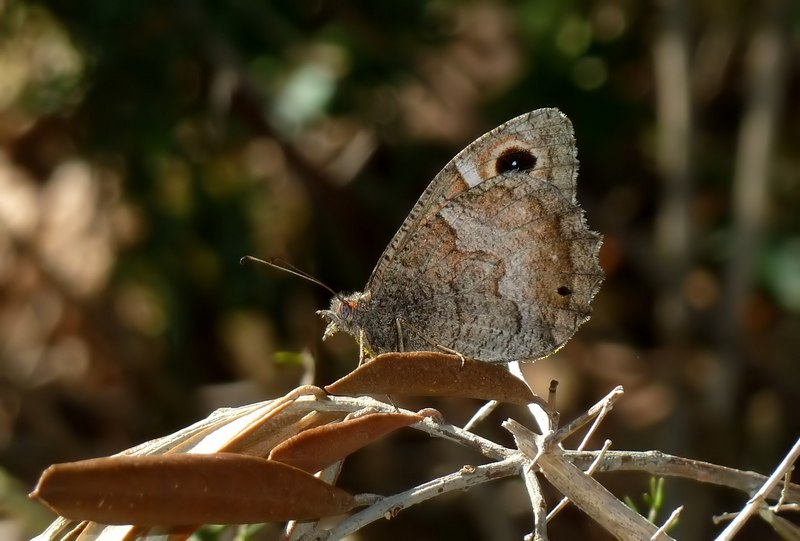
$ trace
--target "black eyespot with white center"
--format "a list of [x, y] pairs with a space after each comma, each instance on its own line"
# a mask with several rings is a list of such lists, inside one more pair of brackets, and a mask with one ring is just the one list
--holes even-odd
[[511, 171], [524, 171], [532, 169], [537, 164], [537, 158], [528, 150], [517, 147], [513, 147], [505, 150], [497, 159], [495, 164], [496, 174], [502, 174]]

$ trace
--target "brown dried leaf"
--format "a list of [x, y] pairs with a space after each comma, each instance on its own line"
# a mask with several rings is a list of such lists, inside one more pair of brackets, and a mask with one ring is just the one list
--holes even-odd
[[351, 495], [300, 470], [282, 463], [249, 456], [229, 453], [208, 454], [173, 454], [153, 456], [115, 456], [55, 465], [45, 471], [31, 497], [38, 499], [60, 515], [75, 520], [90, 520], [107, 524], [135, 524], [141, 526], [174, 526], [209, 523], [220, 524], [243, 524], [297, 519], [307, 520], [344, 513], [356, 505]]
[[305, 430], [329, 423], [343, 418], [345, 414], [336, 412], [331, 413], [325, 412], [311, 412], [300, 415], [279, 415], [272, 418], [270, 422], [254, 426], [250, 429], [239, 434], [219, 451], [246, 454], [261, 457], [267, 457], [272, 449], [281, 442], [286, 440]]
[[[266, 402], [254, 409], [250, 407], [237, 408], [213, 415], [206, 420], [210, 420], [216, 416], [221, 421], [196, 435], [187, 439], [174, 449], [183, 452], [207, 453], [224, 452], [239, 453], [266, 457], [273, 446], [310, 426], [316, 426], [325, 422], [330, 422], [330, 418], [313, 413], [293, 412], [289, 407], [298, 397], [311, 395], [320, 397], [326, 395], [323, 390], [313, 386], [301, 386], [277, 399]], [[247, 408], [252, 410], [240, 415], [236, 413]]]
[[288, 439], [275, 447], [270, 454], [269, 459], [288, 464], [309, 472], [319, 471], [378, 439], [395, 430], [422, 420], [422, 416], [397, 413], [375, 413], [310, 429]]
[[440, 396], [453, 396], [491, 400], [523, 405], [536, 401], [536, 397], [525, 383], [498, 365], [466, 359], [462, 360], [459, 356], [435, 352], [406, 352], [381, 354], [325, 388], [329, 393], [349, 395], [374, 394]]

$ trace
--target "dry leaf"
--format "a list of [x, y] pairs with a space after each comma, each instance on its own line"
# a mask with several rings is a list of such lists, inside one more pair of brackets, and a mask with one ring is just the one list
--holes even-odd
[[291, 520], [307, 520], [344, 513], [356, 505], [351, 495], [314, 477], [306, 472], [282, 463], [249, 456], [230, 453], [209, 454], [176, 454], [149, 456], [113, 456], [51, 466], [44, 472], [31, 496], [43, 502], [61, 516], [76, 520], [90, 520], [106, 524], [133, 524], [141, 526], [174, 526], [209, 523], [218, 524], [242, 524]]
[[422, 420], [422, 416], [397, 413], [374, 413], [336, 423], [332, 423], [307, 430], [277, 445], [270, 454], [269, 459], [288, 464], [309, 472], [319, 471], [378, 439], [395, 430]]
[[460, 356], [435, 352], [406, 352], [381, 354], [325, 388], [329, 393], [349, 395], [374, 394], [435, 396], [455, 396], [505, 402], [522, 405], [526, 405], [536, 400], [535, 396], [527, 385], [500, 366], [468, 359], [462, 360]]

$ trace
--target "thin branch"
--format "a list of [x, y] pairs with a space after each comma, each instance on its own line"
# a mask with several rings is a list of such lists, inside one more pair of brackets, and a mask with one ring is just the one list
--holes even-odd
[[[528, 409], [535, 420], [538, 426], [540, 433], [545, 434], [552, 431], [555, 425], [554, 420], [547, 408], [547, 403], [542, 400], [534, 393], [538, 400], [528, 405]], [[520, 363], [515, 361], [508, 364], [508, 371], [523, 381], [526, 381], [521, 369]]]
[[484, 420], [496, 409], [500, 402], [492, 400], [487, 402], [479, 409], [476, 412], [468, 422], [464, 425], [463, 429], [470, 432], [476, 425]]
[[368, 524], [384, 518], [393, 518], [404, 509], [449, 492], [465, 490], [471, 487], [503, 477], [518, 474], [525, 460], [521, 454], [516, 454], [498, 462], [475, 467], [464, 467], [458, 471], [423, 484], [390, 497], [385, 498], [365, 509], [349, 517], [330, 530], [326, 531], [316, 530], [301, 538], [334, 541], [354, 533]]
[[[535, 475], [531, 467], [535, 463], [555, 487], [593, 517], [604, 515], [595, 519], [615, 535], [648, 538], [656, 532], [656, 528], [631, 511], [594, 480], [577, 468], [599, 471], [640, 471], [649, 475], [681, 477], [722, 486], [728, 486], [751, 494], [757, 491], [777, 500], [783, 495], [781, 510], [794, 510], [800, 500], [800, 485], [779, 481], [786, 471], [776, 472], [775, 483], [766, 483], [765, 476], [656, 452], [607, 451], [608, 442], [601, 451], [568, 451], [561, 448], [558, 436], [565, 436], [609, 408], [622, 391], [618, 387], [586, 413], [565, 428], [548, 436], [537, 435], [511, 420], [504, 424], [513, 431], [520, 451], [504, 447], [470, 432], [428, 416], [411, 427], [469, 448], [497, 462], [486, 466], [466, 467], [459, 472], [431, 482], [388, 499], [381, 499], [358, 514], [360, 520], [376, 520], [392, 509], [396, 511], [442, 493], [439, 489], [446, 485], [446, 491], [514, 474], [525, 475], [538, 525], [545, 522], [537, 516], [544, 513], [544, 502], [536, 494]], [[275, 432], [292, 431], [286, 424], [302, 426], [316, 416], [340, 418], [349, 413], [364, 411], [414, 413], [368, 397], [325, 396], [318, 388], [306, 387], [274, 400], [243, 407], [218, 410], [205, 419], [172, 435], [140, 445], [124, 454], [155, 454], [167, 452], [211, 452], [234, 441], [242, 443], [244, 452], [252, 446], [262, 447], [275, 437]], [[112, 530], [90, 523], [84, 534], [109, 534], [108, 539], [121, 539], [123, 530], [131, 531], [130, 527], [116, 527]], [[72, 522], [60, 519], [37, 539], [45, 540], [56, 539]], [[787, 529], [785, 522], [770, 511], [770, 523], [774, 528]], [[360, 495], [359, 499], [368, 504], [375, 501], [376, 496]], [[535, 535], [545, 536], [544, 527], [535, 526]], [[350, 531], [354, 523], [348, 522], [342, 531]], [[534, 459], [526, 461], [519, 451]]]
[[[592, 476], [611, 445], [611, 440], [606, 440], [602, 448], [597, 455], [596, 459], [592, 463], [586, 471], [586, 474]], [[550, 512], [547, 516], [547, 520], [548, 522], [554, 518], [569, 502], [569, 497], [564, 497]]]
[[674, 510], [662, 526], [658, 528], [657, 533], [650, 539], [652, 540], [657, 539], [659, 535], [666, 532], [678, 521], [680, 514], [685, 507], [682, 505]]
[[794, 465], [785, 473], [783, 480], [784, 479], [783, 487], [780, 494], [778, 501], [772, 506], [772, 510], [777, 513], [780, 508], [784, 503], [786, 498], [786, 494], [790, 486], [791, 482], [791, 475], [794, 470]]
[[773, 473], [751, 499], [747, 503], [739, 514], [717, 538], [720, 541], [726, 541], [732, 539], [734, 535], [738, 532], [751, 515], [757, 512], [758, 508], [765, 504], [765, 500], [772, 491], [777, 487], [781, 480], [786, 474], [800, 455], [800, 438], [799, 438], [781, 462]]
[[[632, 451], [608, 451], [596, 470], [602, 472], [635, 471], [657, 476], [684, 478], [714, 485], [732, 488], [752, 495], [766, 481], [767, 477], [754, 472], [744, 471], [655, 451], [636, 452]], [[577, 468], [586, 469], [597, 455], [598, 451], [570, 452], [565, 450], [565, 455]], [[792, 483], [786, 491], [788, 497], [794, 502], [800, 502], [800, 485]], [[767, 497], [778, 499], [780, 495], [780, 491], [776, 486]]]
[[598, 415], [584, 437], [580, 444], [576, 450], [580, 451], [584, 450], [589, 440], [596, 430], [597, 430], [607, 414], [608, 414], [611, 408], [606, 401], [598, 414]]
[[[541, 436], [537, 435], [513, 420], [509, 420], [502, 424], [513, 436], [520, 450], [529, 457], [536, 457], [539, 468], [548, 481], [560, 492], [571, 499], [575, 505], [610, 533], [618, 538], [635, 540], [648, 539], [656, 533], [657, 528], [643, 517], [628, 507], [598, 482], [578, 469], [566, 458], [558, 445]], [[666, 534], [661, 534], [658, 539], [665, 540], [670, 539]], [[548, 443], [546, 448], [539, 447], [543, 441]]]
[[[496, 460], [502, 460], [517, 452], [450, 424], [436, 422], [427, 416], [424, 420], [410, 426], [434, 436], [453, 441], [472, 449], [489, 458]], [[377, 412], [413, 414], [414, 412], [402, 409], [390, 404], [366, 397], [358, 397], [330, 396], [325, 400], [313, 400], [307, 397], [301, 397], [292, 404], [291, 408], [298, 408], [310, 411], [352, 412], [367, 408], [373, 408]]]
[[541, 485], [536, 475], [534, 466], [526, 465], [523, 469], [523, 478], [531, 501], [534, 518], [533, 541], [547, 541], [548, 537], [547, 532], [547, 509], [546, 502], [542, 493]]
[[559, 443], [578, 430], [592, 419], [605, 411], [606, 413], [612, 409], [614, 404], [624, 393], [622, 386], [617, 386], [587, 411], [565, 426], [559, 429], [552, 437], [554, 442]]
[[[281, 541], [295, 541], [301, 538], [302, 536], [316, 528], [320, 521], [310, 521], [306, 522], [302, 521], [290, 520], [285, 526], [281, 536]], [[317, 476], [328, 484], [335, 485], [342, 470], [344, 464], [344, 460], [340, 460], [324, 469]], [[364, 494], [359, 496], [363, 498]]]

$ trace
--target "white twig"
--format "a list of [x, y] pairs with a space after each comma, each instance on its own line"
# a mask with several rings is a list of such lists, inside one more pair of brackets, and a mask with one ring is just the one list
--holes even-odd
[[589, 440], [594, 433], [599, 427], [603, 420], [610, 410], [607, 402], [603, 402], [603, 406], [597, 416], [592, 425], [587, 432], [584, 437], [580, 444], [576, 450], [580, 451], [584, 450]]
[[624, 393], [622, 386], [617, 386], [587, 411], [571, 422], [554, 433], [553, 437], [553, 441], [560, 442], [583, 426], [595, 417], [605, 410], [606, 413], [612, 409], [614, 404]]
[[681, 505], [672, 512], [671, 514], [661, 527], [659, 527], [655, 534], [651, 537], [651, 541], [658, 539], [661, 535], [665, 533], [678, 521], [680, 514], [685, 506]]
[[[591, 476], [601, 462], [607, 451], [610, 447], [612, 443], [610, 440], [606, 440], [602, 448], [595, 459], [586, 471], [586, 474]], [[547, 521], [552, 520], [569, 502], [569, 497], [564, 497], [550, 512], [547, 516]]]
[[[692, 459], [671, 455], [657, 451], [608, 451], [598, 467], [597, 471], [610, 472], [628, 471], [645, 473], [651, 476], [676, 477], [713, 485], [727, 487], [750, 494], [754, 493], [768, 480], [766, 476], [752, 472], [744, 471]], [[597, 451], [584, 451], [580, 452], [564, 451], [565, 456], [580, 469], [585, 469], [596, 459]], [[793, 483], [787, 489], [787, 497], [794, 502], [800, 501], [800, 486]], [[778, 499], [780, 492], [776, 486], [768, 497]]]
[[783, 480], [784, 479], [783, 487], [778, 500], [774, 506], [772, 506], [772, 511], [777, 512], [784, 503], [786, 496], [788, 490], [790, 485], [791, 475], [794, 470], [794, 465], [785, 473]]
[[404, 509], [445, 493], [462, 490], [503, 477], [517, 474], [525, 461], [525, 457], [520, 454], [516, 454], [501, 461], [476, 467], [466, 466], [457, 472], [436, 479], [395, 495], [383, 499], [346, 519], [327, 532], [318, 530], [309, 533], [302, 539], [316, 539], [332, 541], [337, 540], [354, 533], [368, 524], [384, 518], [391, 519]]
[[712, 516], [712, 523], [715, 525], [728, 521], [733, 520], [740, 513], [736, 512], [727, 512]]
[[[624, 540], [634, 540], [649, 539], [657, 530], [653, 524], [625, 505], [597, 481], [578, 469], [568, 461], [560, 447], [551, 440], [537, 435], [513, 420], [508, 420], [502, 425], [512, 433], [519, 449], [528, 456], [536, 456], [540, 470], [551, 484], [560, 492], [571, 499], [575, 505], [613, 535]], [[548, 445], [545, 449], [535, 449], [543, 441]], [[670, 539], [666, 534], [661, 534], [660, 540]]]
[[[544, 512], [546, 504], [542, 498], [534, 464], [558, 490], [613, 534], [624, 539], [646, 539], [656, 533], [656, 528], [624, 505], [588, 475], [596, 471], [636, 471], [658, 476], [681, 477], [736, 489], [752, 495], [757, 491], [771, 500], [778, 500], [779, 511], [798, 511], [800, 499], [800, 486], [789, 481], [787, 473], [800, 445], [800, 440], [784, 461], [786, 469], [779, 468], [768, 480], [765, 476], [657, 452], [607, 451], [609, 443], [600, 451], [569, 451], [561, 448], [561, 439], [610, 409], [623, 390], [619, 386], [579, 418], [555, 433], [538, 435], [509, 420], [505, 425], [514, 434], [519, 450], [504, 447], [468, 431], [427, 416], [411, 427], [471, 449], [496, 462], [485, 466], [464, 468], [460, 471], [388, 498], [364, 494], [357, 496], [358, 504], [369, 506], [328, 532], [315, 527], [314, 532], [324, 539], [331, 535], [348, 535], [365, 524], [441, 494], [505, 476], [521, 475], [527, 484], [536, 520], [533, 534], [538, 539], [546, 539]], [[318, 388], [305, 387], [278, 399], [245, 407], [220, 410], [192, 426], [169, 436], [143, 444], [123, 453], [156, 454], [167, 452], [212, 452], [236, 441], [240, 452], [270, 446], [275, 439], [301, 430], [313, 413], [338, 418], [354, 412], [414, 413], [368, 397], [325, 396]], [[131, 527], [83, 523], [76, 528], [82, 535], [117, 541], [130, 534]], [[61, 538], [75, 523], [60, 518], [36, 539], [47, 541]], [[791, 525], [762, 503], [757, 509], [776, 531], [790, 531]], [[303, 539], [312, 534], [304, 527], [294, 530], [293, 539], [304, 532]], [[786, 479], [780, 487], [781, 475]], [[665, 533], [659, 539], [668, 539]]]
[[799, 437], [790, 451], [784, 458], [773, 473], [751, 499], [747, 503], [739, 514], [726, 528], [717, 538], [718, 541], [726, 541], [732, 539], [734, 535], [738, 532], [751, 515], [755, 513], [760, 506], [764, 505], [766, 496], [775, 488], [800, 454], [800, 439]]
[[499, 402], [495, 400], [491, 400], [483, 405], [472, 417], [464, 426], [463, 429], [467, 431], [471, 431], [473, 427], [484, 420], [496, 409], [499, 404]]
[[546, 524], [547, 520], [547, 511], [546, 502], [542, 493], [541, 485], [536, 475], [535, 468], [526, 465], [523, 469], [523, 478], [531, 501], [534, 518], [533, 541], [548, 541]]
[[[319, 521], [299, 521], [291, 520], [286, 523], [281, 537], [281, 541], [294, 541], [299, 539], [308, 532], [316, 528]], [[328, 484], [335, 485], [342, 470], [344, 464], [344, 460], [340, 460], [329, 466], [316, 475]]]
[[411, 426], [434, 436], [453, 441], [470, 448], [474, 449], [483, 455], [495, 460], [503, 460], [517, 453], [515, 450], [504, 447], [470, 432], [450, 424], [442, 423], [438, 423], [429, 418], [424, 420]]
[[[540, 433], [544, 434], [549, 433], [552, 429], [552, 419], [549, 413], [537, 402], [533, 402], [528, 405], [528, 408], [537, 423]], [[519, 362], [510, 362], [508, 365], [509, 372], [516, 376], [522, 381], [526, 381], [522, 373]]]

